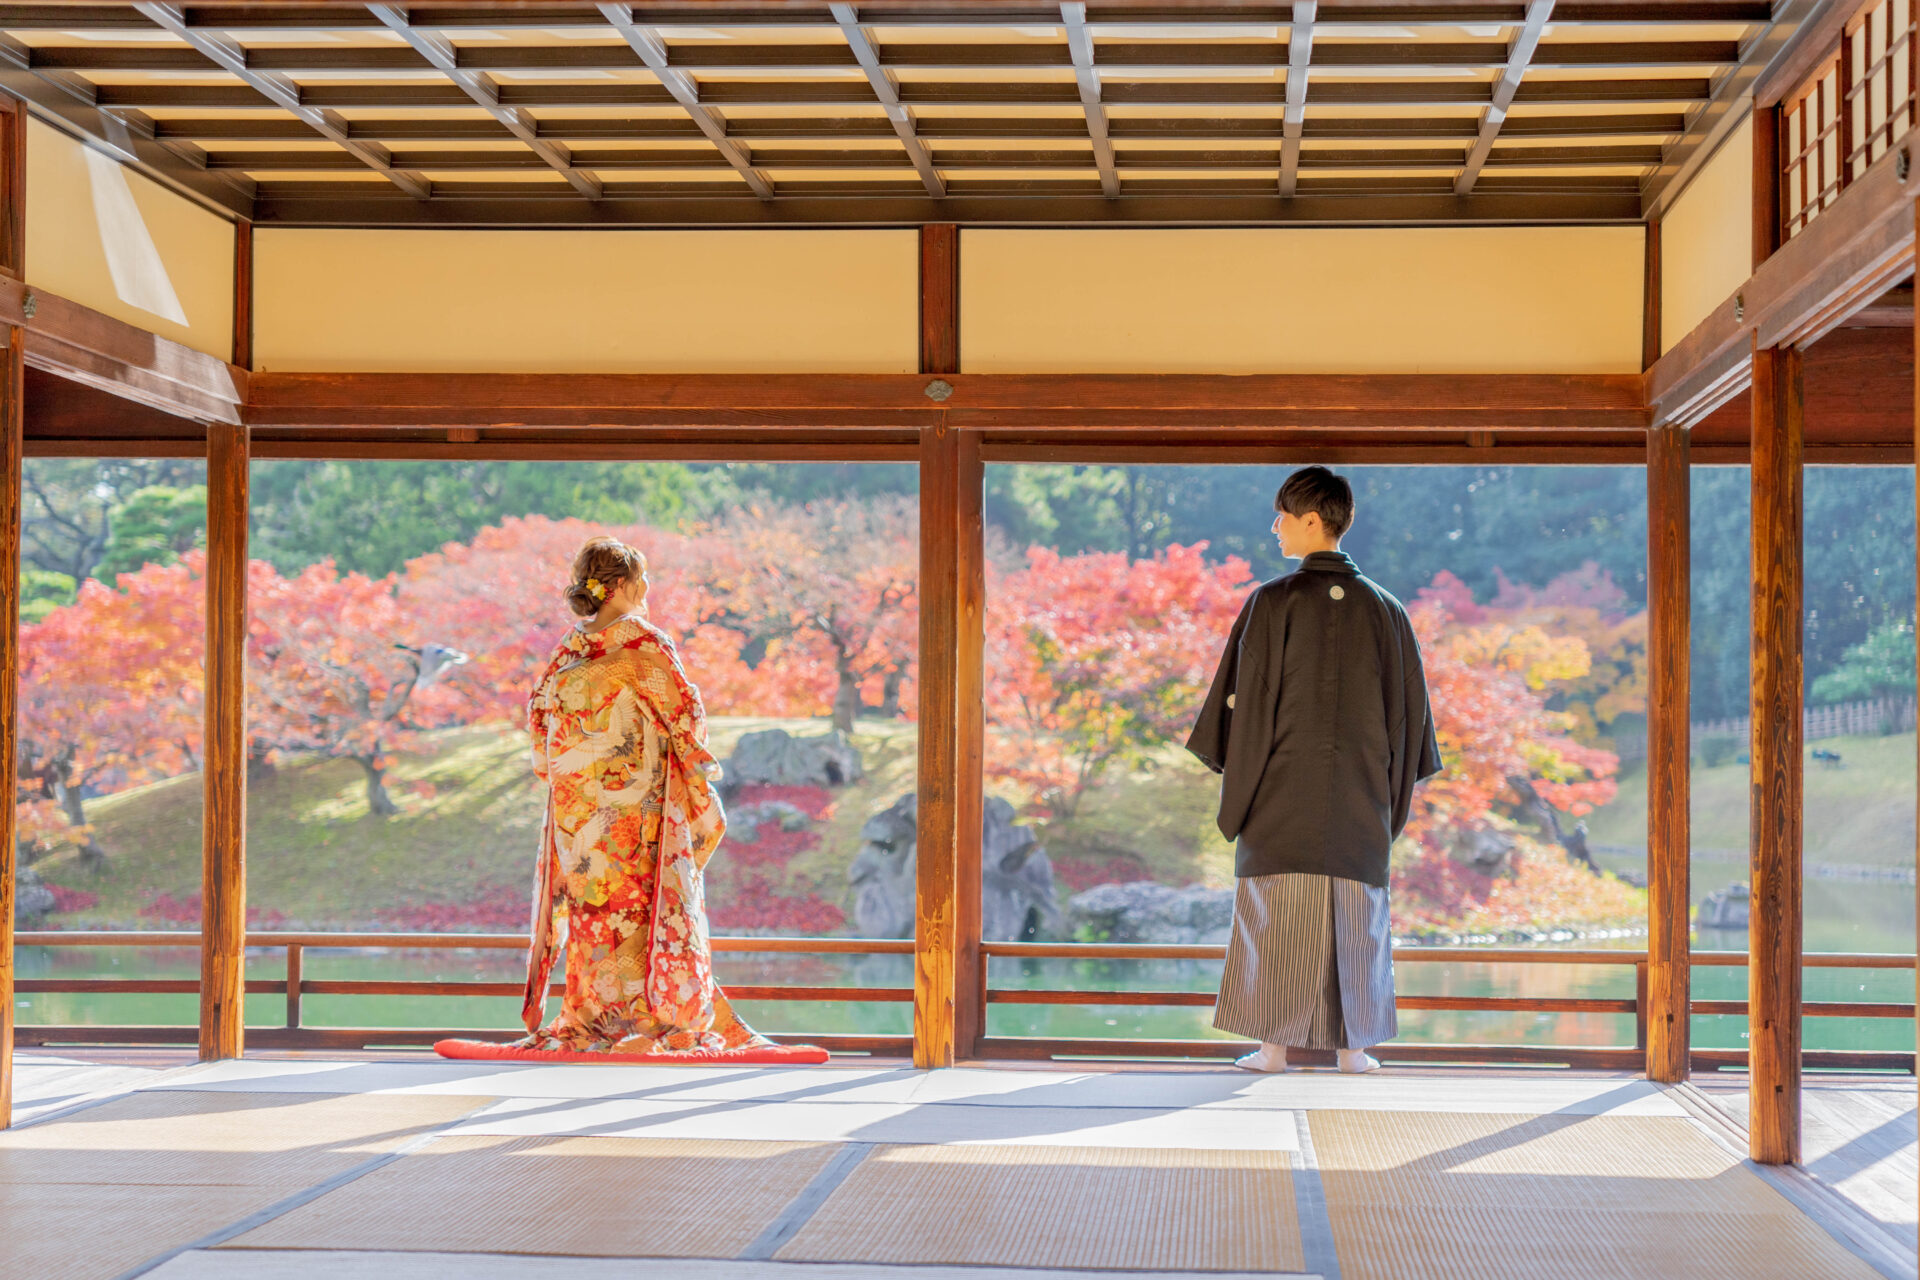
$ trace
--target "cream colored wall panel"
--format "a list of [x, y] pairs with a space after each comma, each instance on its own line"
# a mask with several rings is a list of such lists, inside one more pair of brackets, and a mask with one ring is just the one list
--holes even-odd
[[1661, 350], [1669, 350], [1750, 278], [1752, 266], [1752, 118], [1735, 128], [1712, 158], [1697, 173], [1668, 210], [1661, 225]]
[[913, 231], [522, 231], [255, 229], [257, 367], [275, 371], [566, 372], [912, 372], [918, 368], [918, 239]]
[[224, 360], [232, 355], [234, 225], [48, 126], [29, 120], [27, 137], [26, 278], [33, 285]]
[[1638, 372], [1640, 359], [1644, 233], [1640, 227], [1548, 227], [1542, 228], [1118, 230], [967, 230], [962, 233], [961, 359], [965, 372], [1186, 372], [1207, 373], [1385, 372]]

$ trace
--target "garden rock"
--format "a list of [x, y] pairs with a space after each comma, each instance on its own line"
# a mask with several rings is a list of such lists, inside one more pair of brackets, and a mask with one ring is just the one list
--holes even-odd
[[16, 914], [23, 919], [37, 919], [53, 912], [57, 904], [54, 894], [33, 869], [20, 866], [16, 872]]
[[[1017, 824], [1011, 803], [992, 796], [985, 801], [982, 849], [982, 937], [998, 941], [1053, 936], [1059, 931], [1060, 914], [1050, 861], [1030, 828]], [[910, 937], [914, 930], [917, 833], [917, 796], [909, 792], [862, 826], [862, 846], [848, 874], [855, 894], [854, 917], [862, 935], [874, 937]]]
[[1736, 930], [1747, 930], [1750, 919], [1750, 891], [1747, 883], [1738, 883], [1706, 895], [1699, 904], [1696, 921], [1697, 927]]
[[1456, 862], [1484, 874], [1501, 875], [1511, 871], [1516, 841], [1511, 835], [1497, 830], [1481, 829], [1474, 830], [1456, 829], [1447, 841], [1448, 855]]
[[727, 811], [727, 834], [729, 839], [745, 843], [757, 843], [762, 827], [770, 825], [787, 832], [804, 831], [812, 826], [813, 820], [806, 812], [791, 802], [775, 800], [737, 806]]
[[1072, 897], [1067, 904], [1067, 922], [1075, 935], [1116, 943], [1218, 944], [1226, 942], [1231, 934], [1234, 894], [1233, 889], [1208, 889], [1198, 884], [1181, 889], [1148, 881], [1100, 885]]
[[860, 754], [838, 729], [820, 737], [796, 738], [781, 729], [770, 729], [743, 735], [723, 769], [723, 783], [729, 792], [740, 786], [754, 784], [835, 787], [847, 785], [865, 776]]

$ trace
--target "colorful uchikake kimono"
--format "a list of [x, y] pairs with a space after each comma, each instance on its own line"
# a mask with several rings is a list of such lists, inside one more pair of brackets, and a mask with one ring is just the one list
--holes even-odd
[[[749, 1049], [771, 1045], [736, 1016], [713, 976], [701, 871], [722, 838], [727, 822], [713, 785], [720, 769], [708, 748], [704, 709], [665, 634], [635, 613], [590, 634], [576, 627], [557, 647], [528, 701], [533, 767], [549, 788], [541, 839], [523, 1019], [529, 1033], [520, 1049], [636, 1054]], [[542, 1028], [551, 970], [562, 945], [567, 955], [565, 996], [558, 1014]]]

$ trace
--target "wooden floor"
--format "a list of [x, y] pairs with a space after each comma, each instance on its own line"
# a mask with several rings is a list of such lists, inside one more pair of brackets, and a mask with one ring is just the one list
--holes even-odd
[[814, 1069], [602, 1067], [450, 1062], [401, 1055], [265, 1055], [205, 1066], [169, 1052], [22, 1055], [16, 1128], [0, 1135], [0, 1276], [425, 1280], [429, 1277], [610, 1280], [649, 1260], [693, 1280], [1094, 1280], [1125, 1275], [1287, 1276], [1345, 1280], [1627, 1280], [1908, 1279], [1915, 1276], [1913, 1081], [1815, 1081], [1808, 1094], [1808, 1171], [1763, 1170], [1744, 1162], [1736, 1118], [1743, 1076], [1670, 1090], [1625, 1074], [1403, 1067], [1360, 1078], [1320, 1070], [1259, 1077], [1216, 1067], [980, 1066], [930, 1073], [866, 1059]]
[[[1920, 1207], [1920, 1138], [1916, 1132], [1916, 1082], [1911, 1076], [1832, 1076], [1808, 1075], [1803, 1093], [1803, 1164], [1808, 1173], [1858, 1206], [1912, 1250], [1916, 1248]], [[1748, 1079], [1744, 1072], [1715, 1072], [1698, 1076], [1694, 1087], [1744, 1127], [1748, 1109]]]

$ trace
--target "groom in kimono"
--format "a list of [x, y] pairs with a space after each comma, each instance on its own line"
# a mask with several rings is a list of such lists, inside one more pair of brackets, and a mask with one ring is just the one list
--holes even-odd
[[1235, 1065], [1261, 1073], [1287, 1070], [1287, 1048], [1338, 1049], [1339, 1070], [1355, 1074], [1379, 1068], [1367, 1049], [1397, 1035], [1387, 882], [1390, 847], [1407, 823], [1415, 784], [1441, 768], [1418, 643], [1404, 608], [1338, 548], [1354, 517], [1353, 491], [1345, 478], [1316, 465], [1292, 473], [1276, 494], [1274, 530], [1284, 557], [1301, 560], [1297, 570], [1261, 585], [1250, 595], [1233, 628], [1187, 748], [1222, 777], [1218, 828], [1235, 846], [1237, 887], [1233, 927], [1213, 1026], [1262, 1043]]

